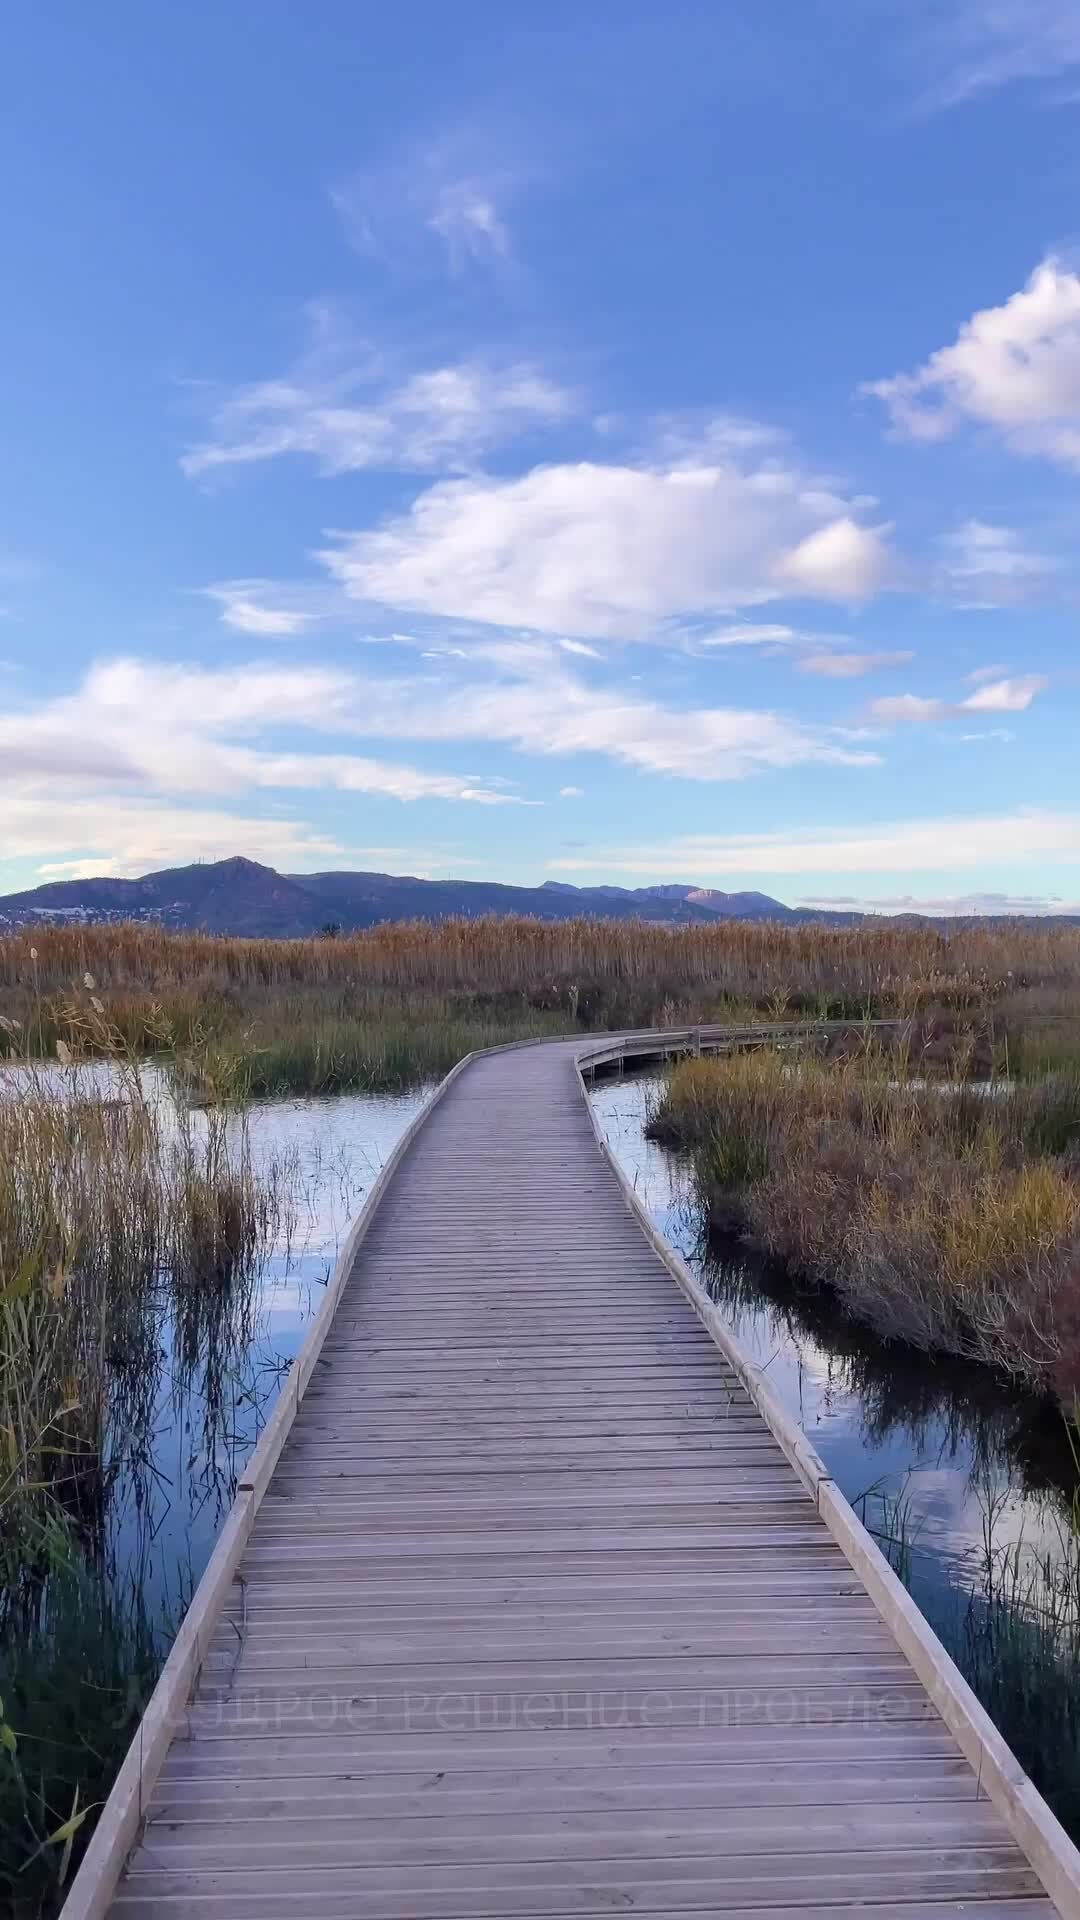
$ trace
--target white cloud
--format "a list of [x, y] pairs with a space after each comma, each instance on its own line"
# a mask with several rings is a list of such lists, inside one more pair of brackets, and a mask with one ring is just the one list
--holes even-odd
[[862, 528], [847, 514], [812, 533], [782, 559], [778, 574], [796, 591], [834, 601], [861, 601], [871, 597], [889, 582], [892, 572], [892, 557], [887, 538], [890, 528]]
[[1017, 82], [1057, 78], [1080, 67], [1080, 20], [1073, 0], [953, 0], [931, 44], [945, 72], [927, 92], [922, 105], [931, 110], [957, 106], [977, 96]]
[[[733, 708], [672, 708], [621, 687], [583, 683], [554, 644], [501, 642], [481, 648], [464, 673], [454, 660], [392, 678], [332, 666], [247, 664], [223, 671], [120, 658], [95, 666], [74, 693], [0, 715], [0, 779], [6, 858], [117, 860], [131, 869], [238, 848], [275, 862], [284, 850], [333, 851], [333, 844], [296, 821], [264, 819], [262, 834], [251, 826], [252, 797], [272, 811], [302, 792], [495, 807], [528, 804], [505, 779], [412, 766], [398, 757], [402, 741], [433, 743], [492, 742], [542, 757], [593, 753], [645, 772], [709, 782], [742, 779], [769, 769], [820, 762], [861, 767], [874, 756], [777, 714]], [[392, 760], [354, 751], [354, 741], [395, 741]]]
[[926, 698], [910, 694], [880, 698], [871, 703], [870, 712], [880, 722], [907, 722], [922, 723], [972, 713], [1012, 713], [1026, 711], [1037, 695], [1045, 689], [1048, 683], [1045, 677], [1036, 673], [997, 680], [983, 680], [973, 693], [954, 703], [935, 697]]
[[932, 917], [1080, 915], [1080, 902], [1069, 902], [1059, 897], [986, 891], [975, 891], [961, 894], [924, 896], [910, 893], [879, 897], [813, 895], [799, 900], [798, 905], [804, 907], [888, 914], [917, 914]]
[[576, 799], [584, 797], [584, 790], [579, 787], [571, 785], [560, 787], [559, 792], [560, 798], [572, 799]]
[[1030, 674], [1016, 677], [984, 682], [976, 691], [960, 703], [962, 710], [970, 712], [1018, 712], [1027, 710], [1037, 694], [1045, 690], [1048, 683], [1044, 676]]
[[948, 703], [941, 699], [910, 694], [883, 697], [871, 702], [870, 712], [875, 719], [886, 723], [901, 722], [919, 723], [942, 719], [949, 711]]
[[1043, 455], [1080, 467], [1080, 275], [1068, 270], [1061, 260], [1051, 255], [1035, 270], [1026, 286], [998, 307], [984, 309], [965, 322], [953, 345], [939, 349], [914, 373], [868, 383], [861, 390], [884, 400], [896, 430], [910, 437], [927, 441], [943, 440], [965, 423], [990, 428], [1018, 453]]
[[888, 575], [884, 530], [861, 529], [815, 477], [753, 443], [739, 451], [709, 452], [700, 463], [656, 468], [582, 463], [538, 467], [517, 479], [499, 480], [478, 475], [441, 482], [420, 495], [409, 510], [374, 530], [343, 534], [320, 556], [346, 592], [358, 600], [504, 626], [599, 639], [645, 638], [664, 622], [803, 593], [842, 600], [864, 597]]
[[696, 644], [708, 648], [747, 647], [783, 647], [801, 644], [804, 637], [795, 629], [785, 624], [755, 623], [737, 623], [717, 630], [711, 633], [697, 637]]
[[437, 800], [499, 806], [516, 802], [499, 784], [349, 753], [283, 749], [272, 742], [278, 730], [364, 734], [364, 682], [357, 676], [323, 667], [282, 669], [255, 664], [225, 673], [120, 659], [93, 668], [77, 693], [0, 717], [0, 779], [7, 807], [27, 783], [42, 782], [59, 789], [77, 781], [88, 792], [103, 792], [121, 785], [169, 795], [239, 795], [256, 790], [335, 790], [386, 796], [402, 801]]
[[1006, 666], [1000, 663], [994, 663], [974, 669], [965, 676], [968, 683], [974, 685], [980, 685], [986, 682], [1007, 677], [1009, 670]]
[[444, 242], [452, 269], [460, 274], [469, 263], [506, 259], [510, 252], [509, 230], [498, 208], [496, 194], [489, 183], [473, 179], [445, 182], [439, 189], [427, 224]]
[[325, 476], [372, 468], [425, 472], [464, 464], [522, 430], [548, 426], [566, 418], [574, 405], [570, 395], [530, 365], [479, 358], [408, 372], [388, 363], [385, 356], [347, 334], [331, 308], [312, 308], [312, 342], [300, 362], [284, 376], [258, 381], [215, 397], [207, 436], [183, 454], [180, 466], [193, 479], [223, 468], [293, 455], [311, 457]]
[[238, 632], [261, 637], [291, 637], [303, 632], [316, 617], [310, 610], [266, 603], [276, 593], [272, 582], [264, 580], [239, 580], [217, 584], [205, 589], [206, 593], [220, 608], [223, 623]]
[[310, 866], [344, 853], [341, 841], [293, 820], [219, 810], [190, 809], [153, 800], [101, 795], [92, 799], [60, 794], [54, 785], [35, 791], [4, 792], [3, 862], [29, 859], [41, 862], [46, 878], [107, 873], [122, 875], [139, 874], [161, 866], [228, 857], [237, 853], [283, 868]]
[[798, 662], [798, 672], [833, 679], [849, 679], [862, 677], [870, 673], [909, 664], [915, 656], [909, 651], [841, 652], [811, 652]]
[[1015, 605], [1030, 601], [1061, 570], [1058, 560], [1030, 548], [1018, 530], [970, 518], [958, 528], [940, 537], [939, 544], [942, 554], [941, 586], [967, 608], [980, 608]]
[[765, 770], [815, 762], [860, 766], [876, 764], [876, 755], [840, 744], [828, 731], [814, 730], [772, 712], [740, 708], [673, 708], [618, 686], [585, 684], [564, 665], [557, 651], [547, 645], [500, 643], [476, 650], [477, 665], [494, 671], [482, 680], [419, 682], [415, 677], [366, 683], [363, 695], [364, 724], [369, 732], [404, 739], [490, 741], [542, 756], [596, 753], [645, 772], [710, 782], [742, 779]]
[[812, 874], [828, 875], [978, 870], [994, 864], [1043, 856], [1072, 867], [1080, 854], [1080, 814], [1031, 809], [996, 815], [947, 816], [850, 828], [827, 828], [760, 834], [681, 836], [658, 845], [590, 850], [587, 857], [559, 857], [548, 862], [549, 869], [574, 872], [587, 868], [659, 878], [668, 876], [720, 883], [725, 877]]
[[563, 638], [558, 643], [561, 650], [569, 654], [598, 660], [604, 657], [597, 649], [581, 641]]
[[387, 166], [353, 176], [331, 188], [330, 197], [358, 251], [405, 260], [417, 241], [435, 238], [452, 272], [459, 275], [471, 267], [493, 267], [506, 264], [512, 252], [507, 209], [523, 183], [519, 169], [509, 167], [480, 129], [471, 127], [405, 150]]

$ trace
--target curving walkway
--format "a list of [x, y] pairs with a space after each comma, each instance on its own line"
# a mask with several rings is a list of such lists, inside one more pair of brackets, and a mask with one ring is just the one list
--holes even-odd
[[860, 1920], [1046, 1920], [1055, 1910], [755, 1405], [640, 1228], [595, 1140], [574, 1064], [581, 1042], [482, 1055], [456, 1079], [413, 1140], [376, 1211], [253, 1526], [186, 1725], [171, 1746], [149, 1805], [146, 1828], [111, 1904], [119, 1920], [502, 1920], [565, 1915], [860, 1916]]

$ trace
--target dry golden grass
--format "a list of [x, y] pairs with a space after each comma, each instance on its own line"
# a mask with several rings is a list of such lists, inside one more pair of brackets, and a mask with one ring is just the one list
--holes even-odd
[[[1080, 931], [1046, 929], [1030, 922], [945, 935], [928, 928], [887, 925], [849, 930], [736, 922], [669, 928], [641, 922], [486, 919], [388, 925], [339, 939], [252, 940], [169, 933], [147, 926], [46, 928], [0, 937], [0, 1018], [22, 1023], [18, 1040], [45, 1053], [80, 1030], [70, 984], [91, 972], [111, 1021], [129, 1047], [145, 1052], [182, 1049], [216, 1055], [221, 1078], [258, 1092], [399, 1084], [444, 1070], [468, 1047], [563, 1030], [673, 1025], [753, 1015], [862, 1018], [870, 1014], [899, 1014], [919, 1027], [919, 1045], [939, 1039], [948, 1055], [962, 1039], [976, 1067], [1011, 1046], [1022, 1069], [1026, 1022], [1080, 1010]], [[1029, 1037], [1027, 1048], [1033, 1067], [1042, 1056]]]
[[925, 1083], [891, 1057], [832, 1063], [806, 1057], [798, 1066], [770, 1051], [688, 1062], [675, 1067], [651, 1126], [654, 1136], [693, 1151], [699, 1193], [715, 1225], [740, 1227], [756, 1244], [802, 1278], [836, 1290], [851, 1312], [885, 1335], [990, 1362], [1071, 1404], [1080, 1356], [1080, 1080], [1063, 1074], [998, 1094]]
[[842, 999], [841, 1015], [858, 1014], [869, 1002], [904, 1012], [926, 1000], [975, 1005], [1019, 988], [1080, 990], [1080, 929], [1047, 929], [1032, 920], [950, 933], [891, 923], [853, 929], [735, 921], [671, 928], [643, 922], [488, 918], [390, 924], [340, 939], [259, 940], [170, 933], [152, 926], [45, 927], [0, 937], [0, 991], [24, 991], [33, 980], [43, 993], [62, 993], [88, 969], [105, 990], [162, 993], [176, 988], [197, 997], [263, 988], [355, 987], [437, 992], [581, 994], [591, 983], [625, 982], [695, 996], [703, 990], [737, 1002], [782, 1003], [816, 1012], [822, 1003]]

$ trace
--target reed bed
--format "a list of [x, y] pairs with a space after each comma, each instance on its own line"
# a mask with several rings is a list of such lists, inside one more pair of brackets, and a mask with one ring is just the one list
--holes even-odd
[[932, 1561], [921, 1546], [907, 1494], [876, 1496], [877, 1512], [863, 1513], [881, 1546], [1027, 1774], [1073, 1839], [1080, 1840], [1080, 1508], [1074, 1491], [1069, 1513], [1057, 1516], [1055, 1543], [1035, 1547], [1021, 1536], [998, 1543], [998, 1527], [1010, 1497], [988, 1480], [982, 1491], [983, 1537], [981, 1548], [953, 1565], [944, 1590]]
[[209, 1472], [229, 1457], [233, 1422], [228, 1381], [241, 1382], [256, 1326], [255, 1285], [265, 1252], [291, 1226], [294, 1170], [286, 1157], [255, 1173], [242, 1120], [218, 1110], [195, 1114], [163, 1097], [120, 1046], [91, 980], [74, 1003], [70, 1029], [109, 1060], [89, 1067], [62, 1058], [51, 1066], [25, 1058], [0, 1080], [0, 1887], [4, 1911], [34, 1918], [55, 1912], [169, 1644], [167, 1626], [146, 1619], [136, 1586], [118, 1585], [109, 1515], [113, 1491], [122, 1483], [140, 1513], [153, 1478], [155, 1434], [190, 1401], [197, 1403]]
[[32, 1071], [0, 1100], [0, 1534], [6, 1559], [22, 1563], [45, 1505], [85, 1519], [149, 1411], [160, 1343], [159, 1318], [190, 1294], [229, 1294], [233, 1318], [249, 1291], [262, 1247], [279, 1228], [287, 1196], [279, 1180], [256, 1179], [246, 1148], [219, 1112], [192, 1119], [147, 1098], [131, 1069], [112, 1073], [108, 1098], [80, 1092], [80, 1082]]
[[114, 1595], [94, 1568], [66, 1550], [57, 1561], [47, 1586], [39, 1588], [34, 1607], [5, 1625], [0, 1661], [0, 1907], [13, 1920], [49, 1920], [58, 1911], [98, 1812], [109, 1791], [155, 1683], [173, 1626], [167, 1619], [151, 1620], [133, 1588]]
[[46, 927], [0, 936], [0, 1049], [52, 1052], [57, 1042], [93, 1051], [94, 1039], [70, 982], [91, 973], [111, 1026], [135, 1053], [205, 1055], [214, 1080], [256, 1093], [399, 1087], [442, 1072], [469, 1047], [565, 1031], [804, 1016], [858, 1020], [871, 1015], [900, 1016], [911, 1023], [919, 1045], [983, 1071], [1006, 1057], [1012, 1072], [1041, 1071], [1055, 1050], [1080, 1052], [1080, 929], [1046, 929], [1033, 922], [945, 931], [889, 923], [851, 930], [737, 921], [669, 928], [642, 922], [488, 918], [390, 924], [339, 939], [256, 940], [174, 933], [148, 926]]
[[988, 1363], [1070, 1407], [1080, 1392], [1080, 1077], [1062, 1073], [1004, 1091], [928, 1081], [892, 1056], [833, 1062], [763, 1050], [712, 1060], [687, 1060], [675, 1067], [649, 1122], [650, 1136], [692, 1153], [696, 1190], [713, 1225], [738, 1232], [796, 1277], [834, 1290], [847, 1310], [886, 1337]]

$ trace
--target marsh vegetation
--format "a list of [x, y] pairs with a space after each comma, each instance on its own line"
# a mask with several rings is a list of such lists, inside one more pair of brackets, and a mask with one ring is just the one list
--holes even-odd
[[97, 1052], [110, 1048], [108, 1071], [24, 1058], [0, 1082], [0, 1900], [14, 1916], [46, 1914], [56, 1906], [143, 1708], [184, 1603], [186, 1576], [178, 1559], [156, 1583], [143, 1580], [135, 1537], [147, 1548], [158, 1524], [162, 1435], [182, 1419], [201, 1462], [228, 1461], [239, 1395], [249, 1391], [258, 1276], [268, 1247], [289, 1231], [293, 1171], [287, 1155], [253, 1164], [243, 1124], [219, 1112], [194, 1114], [160, 1096], [110, 1034], [90, 981], [79, 997]]
[[677, 1064], [649, 1119], [652, 1137], [691, 1155], [700, 1205], [713, 1226], [737, 1232], [799, 1279], [832, 1289], [849, 1312], [881, 1333], [923, 1348], [980, 1360], [1071, 1407], [1080, 1387], [1080, 1075], [1068, 1069], [1006, 1084], [936, 1081], [906, 1054], [882, 1050], [875, 1036], [855, 1057], [827, 1061], [805, 1052], [798, 1060], [770, 1049]]
[[72, 982], [91, 972], [111, 1030], [136, 1054], [184, 1056], [204, 1097], [398, 1088], [441, 1074], [469, 1048], [567, 1031], [679, 1025], [750, 1018], [902, 1018], [916, 1054], [974, 1074], [1042, 1072], [1047, 1056], [1065, 1045], [1060, 1022], [1080, 1012], [1080, 931], [1024, 924], [948, 931], [890, 923], [850, 929], [726, 921], [675, 928], [644, 923], [489, 919], [387, 925], [353, 936], [274, 941], [173, 934], [151, 927], [54, 927], [0, 937], [0, 1041], [15, 1052], [29, 1040], [38, 1053], [52, 1053], [57, 1041], [86, 1052], [98, 1043]]
[[[312, 1190], [338, 1190], [333, 1227], [317, 1244], [330, 1255], [363, 1190], [352, 1176], [386, 1089], [421, 1088], [473, 1047], [576, 1030], [812, 1016], [849, 1022], [825, 1057], [760, 1054], [678, 1067], [655, 1117], [696, 1171], [699, 1225], [734, 1223], [765, 1246], [811, 1283], [803, 1299], [838, 1302], [847, 1328], [861, 1288], [893, 1358], [877, 1380], [882, 1402], [902, 1351], [932, 1380], [942, 1349], [996, 1385], [1001, 1407], [1071, 1392], [1080, 1328], [1068, 1335], [1076, 1280], [1077, 1007], [1080, 1003], [1080, 938], [1026, 927], [940, 936], [923, 928], [836, 931], [735, 924], [675, 929], [596, 922], [464, 921], [382, 928], [358, 937], [283, 942], [198, 938], [142, 928], [59, 928], [0, 938], [0, 1366], [0, 1894], [18, 1920], [50, 1914], [71, 1874], [296, 1341], [303, 1316], [295, 1281], [317, 1288], [330, 1260], [298, 1258], [293, 1244]], [[962, 1614], [969, 1667], [1001, 1687], [1006, 1632], [1060, 1672], [1063, 1614], [1046, 1642], [1030, 1603], [1011, 1607]], [[331, 1138], [351, 1109], [362, 1115], [345, 1158], [300, 1162], [297, 1145], [315, 1112]], [[890, 1059], [870, 1058], [863, 1022], [879, 1015], [899, 1020]], [[266, 1336], [267, 1274], [293, 1289], [287, 1316]], [[1067, 1502], [1070, 1469], [1057, 1465], [1046, 1483], [1054, 1499]], [[413, 1108], [385, 1115], [384, 1151]], [[976, 1083], [1005, 1075], [1010, 1094], [988, 1097]], [[1031, 1445], [1027, 1416], [1014, 1422], [1021, 1456]]]
[[702, 1277], [743, 1349], [761, 1365], [893, 1562], [1025, 1768], [1074, 1837], [1080, 1837], [1080, 1456], [1070, 1332], [1077, 1272], [1075, 1222], [1077, 1111], [1073, 1076], [1059, 1067], [1052, 1080], [973, 1086], [919, 1072], [876, 1042], [838, 1060], [761, 1053], [677, 1064], [666, 1077], [599, 1090], [609, 1140], [663, 1228]]

